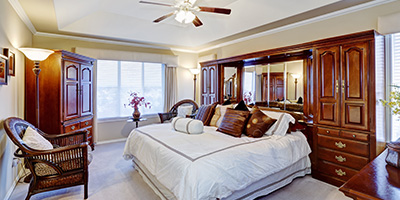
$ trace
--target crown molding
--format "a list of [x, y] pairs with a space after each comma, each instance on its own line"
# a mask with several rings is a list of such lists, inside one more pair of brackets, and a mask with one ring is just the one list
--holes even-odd
[[18, 0], [8, 0], [11, 5], [14, 9], [20, 18], [25, 24], [32, 33], [32, 34], [36, 34], [37, 32], [37, 31], [33, 25], [29, 18], [22, 7]]
[[396, 1], [397, 0], [377, 0], [370, 2], [359, 5], [341, 10], [330, 13], [316, 17], [306, 20], [284, 26], [259, 33], [233, 40], [208, 47], [198, 50], [197, 53], [199, 53], [226, 46], [245, 41], [253, 39], [272, 34], [291, 29], [305, 25], [329, 19], [347, 14], [370, 8], [388, 3]]

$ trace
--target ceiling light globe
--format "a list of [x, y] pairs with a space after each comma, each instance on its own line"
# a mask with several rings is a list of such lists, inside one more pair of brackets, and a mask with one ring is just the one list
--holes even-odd
[[187, 11], [189, 12], [186, 12], [186, 16], [184, 22], [184, 23], [188, 23], [186, 24], [191, 23], [192, 23], [196, 16], [191, 12]]
[[175, 20], [181, 23], [182, 23], [186, 16], [186, 15], [185, 11], [181, 10], [177, 12], [176, 15]]

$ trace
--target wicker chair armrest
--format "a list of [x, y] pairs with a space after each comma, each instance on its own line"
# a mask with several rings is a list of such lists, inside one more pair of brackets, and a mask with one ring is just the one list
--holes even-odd
[[44, 137], [49, 140], [52, 144], [55, 144], [59, 146], [66, 146], [78, 144], [83, 143], [88, 141], [87, 138], [87, 130], [80, 130], [76, 131], [63, 134], [55, 134], [57, 135], [49, 134], [45, 134]]

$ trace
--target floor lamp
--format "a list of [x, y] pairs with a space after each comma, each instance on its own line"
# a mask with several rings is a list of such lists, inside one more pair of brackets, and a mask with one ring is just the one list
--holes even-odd
[[294, 84], [295, 82], [295, 98], [297, 101], [297, 89], [298, 77], [299, 79], [301, 75], [300, 74], [296, 74], [292, 73], [291, 75], [295, 80]]
[[199, 69], [190, 69], [191, 72], [194, 76], [193, 81], [194, 79], [194, 101], [196, 101], [196, 79], [197, 81], [196, 75], [200, 73]]
[[29, 59], [33, 61], [35, 65], [33, 69], [32, 69], [34, 74], [35, 74], [36, 78], [35, 87], [36, 85], [35, 98], [36, 104], [35, 106], [36, 122], [36, 126], [38, 129], [40, 125], [39, 120], [40, 113], [39, 112], [39, 75], [41, 70], [39, 65], [41, 61], [47, 59], [50, 54], [54, 53], [54, 51], [45, 49], [31, 48], [19, 48], [20, 51]]

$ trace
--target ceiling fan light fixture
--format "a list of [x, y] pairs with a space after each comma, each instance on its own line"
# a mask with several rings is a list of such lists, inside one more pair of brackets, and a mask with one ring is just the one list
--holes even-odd
[[194, 12], [181, 10], [176, 13], [175, 20], [181, 23], [192, 23], [196, 16], [192, 13]]

